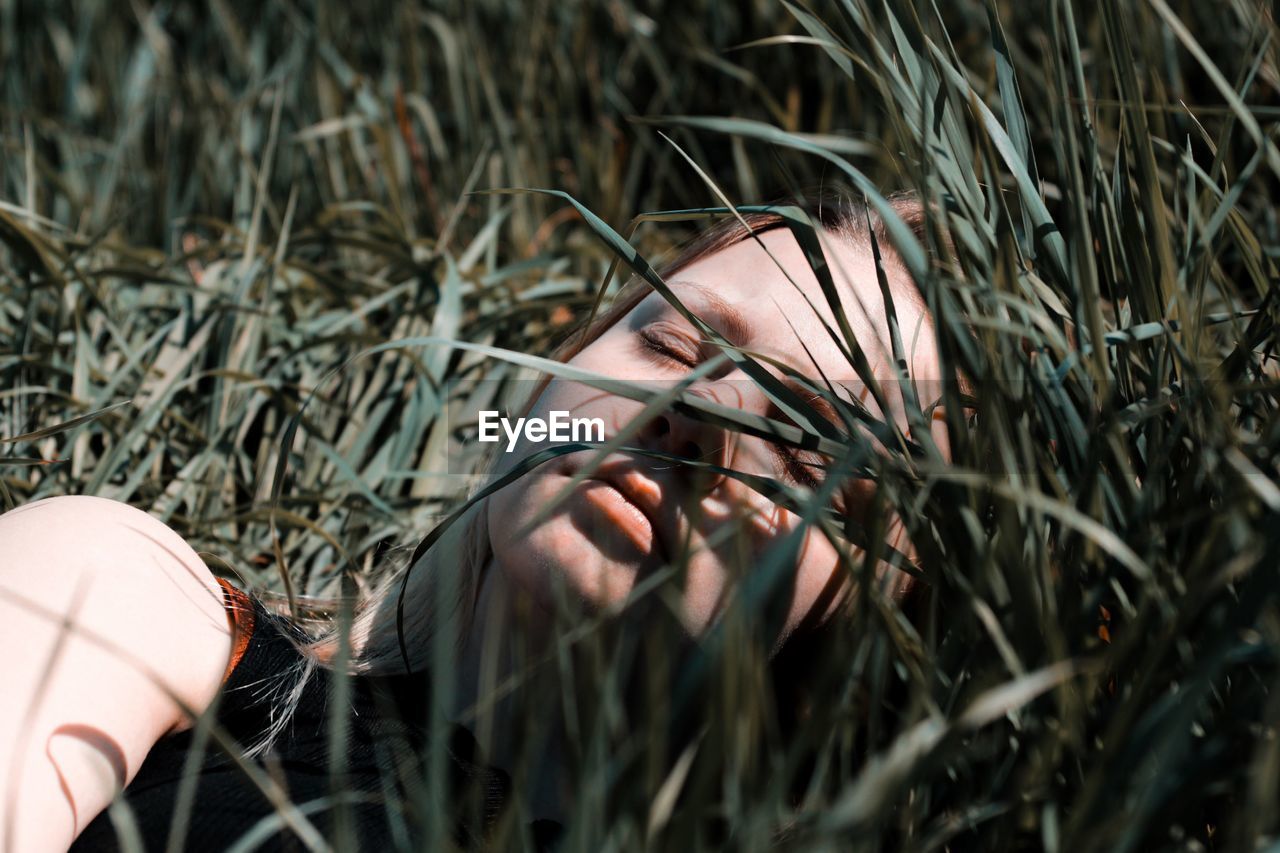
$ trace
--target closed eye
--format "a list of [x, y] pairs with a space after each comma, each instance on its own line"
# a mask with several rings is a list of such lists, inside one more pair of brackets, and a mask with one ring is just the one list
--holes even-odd
[[[770, 441], [771, 448], [795, 482], [817, 492], [825, 478], [826, 467], [829, 463], [828, 457], [811, 451], [805, 451]], [[792, 384], [792, 389], [810, 406], [815, 408], [819, 417], [823, 416], [821, 410], [825, 403], [821, 396], [800, 388]], [[771, 418], [796, 426], [792, 419], [776, 408], [772, 407]], [[843, 512], [846, 497], [840, 489], [833, 497], [833, 503], [838, 511]]]
[[[687, 368], [695, 368], [700, 358], [695, 347], [678, 335], [653, 328], [646, 328], [637, 332], [643, 349], [657, 361], [665, 365], [675, 365]], [[824, 460], [816, 454], [799, 452], [774, 442], [769, 442], [771, 449], [778, 458], [792, 482], [803, 485], [812, 490], [818, 490], [822, 480], [821, 476], [814, 471], [823, 471]], [[822, 399], [815, 395], [808, 402]], [[695, 354], [690, 354], [689, 349], [695, 350]], [[791, 421], [783, 415], [783, 421]]]
[[[781, 461], [785, 469], [794, 482], [804, 486], [816, 493], [820, 489], [825, 478], [827, 462], [815, 453], [798, 451], [784, 447], [776, 443], [771, 443], [772, 448]], [[844, 515], [851, 504], [851, 488], [854, 483], [851, 479], [848, 484], [837, 489], [831, 496], [831, 506], [839, 515]]]
[[789, 448], [773, 443], [772, 445], [783, 463], [796, 481], [816, 491], [821, 482], [818, 476], [813, 472], [812, 467], [821, 466], [819, 462], [802, 459], [800, 454]]
[[698, 348], [686, 341], [682, 342], [677, 336], [671, 333], [665, 333], [656, 328], [645, 328], [638, 332], [642, 348], [648, 353], [664, 363], [675, 364], [689, 368], [695, 368], [699, 360]]

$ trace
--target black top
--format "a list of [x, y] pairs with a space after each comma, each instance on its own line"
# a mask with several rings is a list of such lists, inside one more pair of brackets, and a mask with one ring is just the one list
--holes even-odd
[[[256, 741], [279, 715], [279, 697], [302, 682], [297, 710], [269, 750], [255, 759], [240, 759], [281, 782], [289, 799], [328, 841], [336, 841], [337, 811], [349, 807], [350, 824], [362, 850], [421, 849], [424, 829], [416, 807], [428, 798], [417, 795], [427, 771], [423, 747], [427, 716], [426, 679], [419, 677], [378, 678], [359, 676], [349, 679], [345, 780], [336, 790], [357, 793], [348, 807], [332, 801], [328, 750], [329, 702], [335, 674], [318, 665], [302, 680], [296, 668], [305, 660], [284, 635], [298, 629], [268, 611], [252, 596], [255, 619], [250, 642], [219, 693], [214, 718], [243, 749]], [[251, 832], [262, 837], [255, 850], [306, 850], [293, 829], [279, 824], [258, 826], [260, 820], [279, 814], [265, 793], [211, 736], [201, 755], [193, 747], [195, 728], [160, 738], [118, 800], [90, 823], [71, 846], [71, 851], [111, 851], [122, 847], [110, 813], [127, 805], [145, 850], [165, 850], [182, 795], [183, 766], [189, 759], [198, 763], [180, 850], [225, 850]], [[478, 762], [475, 740], [466, 729], [454, 725], [446, 763], [453, 824], [448, 833], [463, 846], [480, 845], [508, 799], [511, 781], [505, 772]], [[545, 820], [531, 826], [536, 847], [552, 845], [560, 827]]]

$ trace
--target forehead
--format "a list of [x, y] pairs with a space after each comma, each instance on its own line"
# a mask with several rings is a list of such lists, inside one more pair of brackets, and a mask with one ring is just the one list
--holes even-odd
[[[843, 342], [833, 311], [804, 253], [788, 228], [776, 228], [719, 250], [673, 273], [667, 280], [679, 300], [729, 340], [792, 365], [802, 374], [817, 377], [815, 366], [834, 381], [857, 382], [856, 374], [831, 332]], [[890, 376], [892, 360], [888, 325], [874, 260], [869, 248], [826, 230], [818, 232], [841, 306], [852, 333], [878, 376]], [[884, 265], [906, 349], [911, 350], [918, 325], [926, 319], [907, 289], [912, 286], [898, 266], [887, 260]], [[728, 332], [720, 306], [744, 320], [746, 341]], [[653, 312], [671, 309], [657, 292], [649, 294], [637, 309]], [[926, 368], [925, 359], [915, 355], [911, 372]]]

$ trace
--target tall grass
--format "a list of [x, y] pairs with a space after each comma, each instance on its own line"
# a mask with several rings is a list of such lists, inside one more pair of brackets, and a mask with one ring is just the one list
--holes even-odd
[[[687, 687], [639, 718], [614, 694], [637, 659], [660, 671], [662, 649], [587, 643], [564, 657], [593, 697], [573, 765], [583, 792], [564, 841], [570, 850], [788, 846], [806, 849], [1254, 850], [1277, 843], [1280, 602], [1275, 345], [1280, 31], [1265, 3], [1140, 0], [926, 3], [527, 3], [355, 4], [212, 1], [206, 4], [0, 3], [0, 437], [0, 497], [8, 506], [67, 492], [105, 495], [152, 509], [206, 555], [211, 565], [322, 623], [338, 598], [356, 596], [450, 509], [473, 459], [452, 434], [441, 389], [467, 393], [518, 377], [510, 360], [441, 345], [371, 349], [392, 340], [429, 336], [542, 354], [592, 305], [622, 235], [653, 261], [699, 222], [638, 214], [739, 204], [837, 179], [871, 197], [909, 187], [938, 206], [934, 243], [949, 233], [956, 256], [941, 267], [901, 244], [933, 311], [946, 361], [973, 380], [970, 410], [954, 385], [920, 382], [920, 406], [946, 395], [953, 465], [899, 454], [877, 461], [878, 498], [907, 521], [933, 591], [928, 612], [912, 623], [892, 604], [867, 595], [812, 665], [812, 707], [792, 737], [778, 735], [754, 657], [736, 654], [751, 600], [684, 672], [654, 674]], [[476, 191], [507, 188], [559, 189], [564, 195]], [[493, 844], [518, 844], [517, 820]]]

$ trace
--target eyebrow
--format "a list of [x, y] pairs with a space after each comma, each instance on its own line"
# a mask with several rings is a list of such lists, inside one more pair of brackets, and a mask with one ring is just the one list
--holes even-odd
[[743, 314], [713, 289], [691, 281], [683, 280], [668, 281], [668, 286], [675, 286], [697, 292], [705, 304], [705, 309], [693, 313], [704, 313], [718, 321], [721, 328], [717, 330], [731, 343], [738, 347], [743, 347], [752, 337], [750, 325]]

